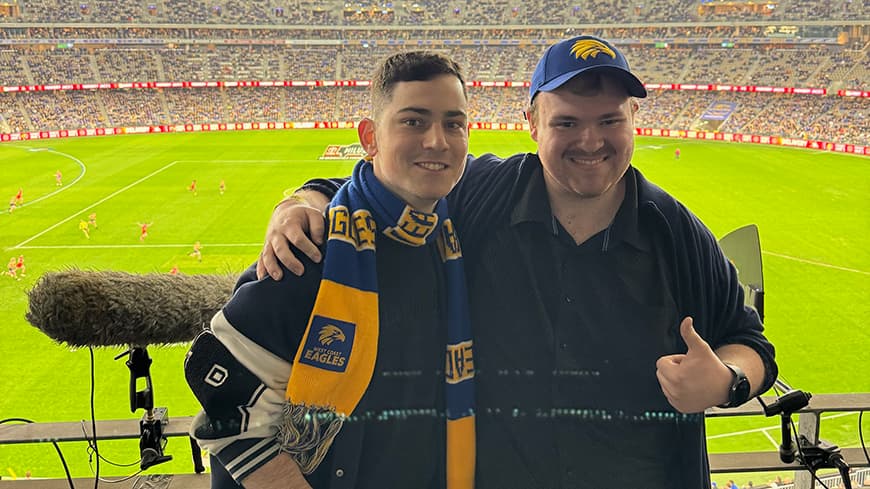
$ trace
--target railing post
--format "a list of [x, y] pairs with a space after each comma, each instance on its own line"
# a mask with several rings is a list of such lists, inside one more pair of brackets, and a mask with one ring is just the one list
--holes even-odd
[[[817, 443], [819, 439], [820, 427], [820, 413], [816, 412], [803, 412], [799, 414], [797, 431], [799, 438], [802, 434], [811, 444]], [[815, 486], [815, 481], [811, 473], [806, 470], [800, 470], [795, 473], [795, 489], [813, 489]], [[793, 442], [799, 443], [799, 439]]]
[[195, 473], [199, 474], [205, 471], [202, 458], [202, 450], [194, 438], [191, 436], [189, 437]]

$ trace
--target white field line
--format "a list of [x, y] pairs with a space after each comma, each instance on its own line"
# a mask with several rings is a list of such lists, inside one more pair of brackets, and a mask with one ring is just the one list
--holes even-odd
[[[778, 430], [782, 427], [779, 425], [774, 426], [727, 433], [723, 433], [716, 435], [708, 435], [706, 440], [725, 438], [747, 434], [758, 433], [763, 433], [771, 438], [766, 432], [769, 430]], [[821, 416], [821, 419], [830, 419], [859, 414], [856, 412], [845, 412], [841, 413], [838, 413], [825, 416]], [[774, 442], [775, 446], [779, 446], [779, 442]]]
[[149, 174], [116, 191], [88, 206], [75, 212], [68, 217], [52, 225], [11, 248], [12, 249], [18, 249], [35, 239], [68, 222], [85, 212], [123, 192], [133, 187], [159, 173], [175, 165], [179, 161], [173, 161]]
[[47, 194], [35, 199], [23, 203], [20, 207], [23, 208], [51, 197], [71, 187], [81, 179], [86, 174], [86, 167], [82, 161], [71, 155], [54, 150], [50, 148], [32, 148], [17, 146], [11, 146], [16, 148], [31, 152], [42, 151], [53, 153], [72, 160], [78, 164], [81, 169], [81, 171], [72, 182], [63, 185], [59, 188]]
[[[114, 192], [102, 199], [84, 208], [54, 224], [16, 245], [8, 249], [41, 249], [64, 248], [110, 248], [114, 246], [61, 246], [27, 247], [26, 244], [75, 218], [82, 213], [87, 211], [159, 173], [179, 163], [311, 163], [311, 160], [292, 159], [278, 160], [253, 159], [247, 160], [213, 160], [176, 160], [128, 185]], [[81, 166], [82, 172], [70, 185], [82, 178], [86, 171], [84, 163], [70, 155], [58, 152], [48, 148], [20, 148], [30, 151], [49, 151], [73, 159]], [[65, 186], [62, 188], [25, 204], [21, 207], [35, 203], [59, 193], [69, 187]], [[246, 244], [233, 244], [225, 246], [251, 246]], [[120, 245], [116, 247], [124, 247]]]
[[[206, 160], [177, 160], [176, 163], [311, 163], [319, 160], [307, 159], [275, 159], [271, 160], [261, 159], [241, 159], [231, 160], [210, 159]], [[340, 160], [330, 160], [333, 161], [342, 161]]]
[[[29, 249], [33, 250], [38, 249], [138, 249], [161, 248], [191, 248], [191, 243], [185, 243], [183, 244], [142, 244], [96, 245], [47, 245], [17, 246], [16, 249]], [[260, 242], [256, 243], [206, 243], [203, 248], [236, 247], [261, 247], [263, 243]]]
[[828, 268], [859, 274], [870, 275], [870, 271], [866, 271], [844, 267], [821, 262], [814, 261], [768, 251], [761, 251], [765, 254], [781, 258], [796, 261], [802, 263]]
[[763, 430], [762, 432], [766, 438], [770, 441], [773, 447], [779, 447], [779, 446], [781, 442], [776, 440], [769, 434], [767, 430]]

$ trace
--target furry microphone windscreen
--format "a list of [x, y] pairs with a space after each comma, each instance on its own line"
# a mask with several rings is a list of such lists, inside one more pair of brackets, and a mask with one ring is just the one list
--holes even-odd
[[55, 341], [77, 347], [90, 346], [113, 346], [167, 344], [191, 341], [210, 321], [212, 317], [231, 297], [237, 277], [226, 275], [205, 275], [133, 274], [121, 272], [69, 270], [45, 273], [29, 293], [29, 308], [25, 319]]

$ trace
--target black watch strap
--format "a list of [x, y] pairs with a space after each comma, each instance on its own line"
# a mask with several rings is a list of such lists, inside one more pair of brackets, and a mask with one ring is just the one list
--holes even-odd
[[728, 363], [724, 363], [732, 373], [732, 382], [729, 391], [729, 398], [727, 403], [717, 406], [721, 408], [726, 408], [740, 406], [749, 400], [751, 390], [748, 378], [742, 370], [736, 365]]

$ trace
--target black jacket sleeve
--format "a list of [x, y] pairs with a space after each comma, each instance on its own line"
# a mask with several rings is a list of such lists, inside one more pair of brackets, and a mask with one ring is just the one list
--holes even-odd
[[319, 192], [331, 200], [335, 195], [340, 187], [350, 179], [350, 177], [344, 177], [340, 178], [316, 178], [305, 182], [300, 188], [300, 190], [311, 190]]

